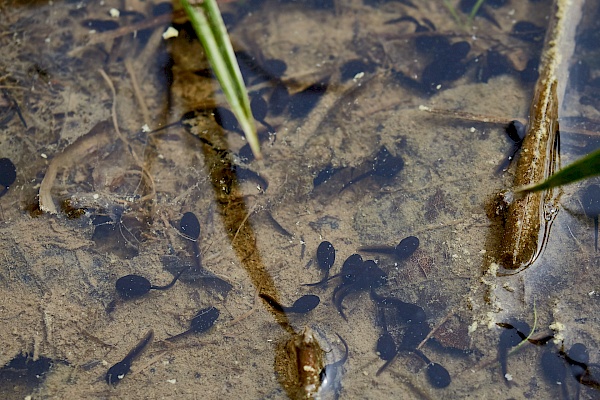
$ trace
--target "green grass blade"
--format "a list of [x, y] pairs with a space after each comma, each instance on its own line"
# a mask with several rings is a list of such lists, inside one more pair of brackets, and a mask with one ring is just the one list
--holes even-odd
[[203, 46], [210, 64], [233, 111], [245, 135], [256, 158], [261, 159], [260, 146], [246, 88], [226, 29], [220, 12], [217, 5], [216, 0], [204, 0], [198, 5], [199, 9], [190, 5], [189, 0], [181, 0], [182, 5]]
[[481, 6], [485, 1], [486, 0], [478, 0], [476, 4], [472, 8], [468, 18], [468, 24], [471, 25], [473, 20], [475, 16], [479, 10]]
[[546, 180], [540, 183], [535, 184], [522, 187], [514, 191], [517, 193], [524, 193], [540, 191], [574, 182], [600, 174], [600, 149], [599, 149], [578, 160], [551, 176]]
[[456, 10], [449, 0], [444, 0], [443, 3], [457, 23], [458, 25], [463, 26], [462, 21]]

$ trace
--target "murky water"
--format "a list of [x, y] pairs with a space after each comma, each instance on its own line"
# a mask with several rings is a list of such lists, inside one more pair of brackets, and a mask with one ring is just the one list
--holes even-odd
[[[415, 5], [407, 1], [281, 1], [221, 2], [252, 98], [266, 101], [265, 123], [259, 122], [264, 160], [252, 160], [242, 137], [226, 122], [216, 123], [214, 107], [227, 107], [185, 17], [164, 3], [110, 1], [10, 2], [0, 7], [3, 57], [0, 63], [1, 156], [13, 160], [18, 177], [0, 201], [2, 208], [0, 290], [2, 397], [146, 398], [286, 398], [292, 393], [285, 356], [293, 353], [290, 337], [301, 332], [320, 343], [331, 382], [322, 396], [348, 398], [576, 398], [598, 398], [598, 259], [594, 243], [594, 220], [584, 212], [584, 190], [598, 179], [564, 187], [546, 250], [533, 266], [512, 276], [496, 276], [492, 257], [502, 228], [491, 218], [494, 195], [512, 186], [514, 165], [498, 172], [514, 146], [503, 129], [512, 119], [526, 122], [551, 2], [488, 1], [469, 24], [470, 1], [455, 5], [458, 21], [441, 1]], [[569, 87], [561, 117], [561, 162], [565, 165], [598, 147], [598, 5], [588, 4], [578, 35]], [[303, 286], [325, 277], [316, 260], [317, 246], [326, 239], [337, 251], [329, 276], [337, 275], [350, 255], [359, 253], [372, 273], [343, 274], [320, 286]], [[155, 286], [164, 286], [185, 269], [173, 287], [128, 300], [119, 299], [115, 292], [116, 279], [131, 274], [145, 277]], [[131, 370], [118, 385], [106, 384], [105, 373], [144, 340], [151, 328], [154, 340], [133, 356]], [[268, 294], [286, 307], [307, 293], [321, 297], [319, 306], [306, 313], [281, 313], [262, 300], [258, 293]], [[189, 329], [196, 314], [213, 306], [220, 311], [214, 326], [170, 342], [165, 339]], [[395, 246], [408, 235], [419, 238], [419, 248], [410, 256], [359, 251], [362, 247]], [[189, 239], [179, 221], [188, 211], [196, 215], [201, 226], [198, 242]], [[509, 355], [511, 338], [520, 343], [535, 323], [534, 339], [556, 336], [550, 343], [525, 343]], [[390, 347], [376, 347], [387, 332], [400, 350], [384, 369]], [[574, 343], [584, 344], [590, 359], [576, 363]], [[166, 40], [161, 36], [169, 25], [178, 29], [180, 36]]]

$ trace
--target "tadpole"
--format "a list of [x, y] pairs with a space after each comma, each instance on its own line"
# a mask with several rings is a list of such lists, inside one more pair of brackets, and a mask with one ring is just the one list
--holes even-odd
[[193, 212], [186, 212], [182, 217], [180, 221], [180, 226], [179, 231], [184, 235], [190, 240], [198, 240], [201, 230], [199, 221], [196, 216]]
[[267, 294], [261, 293], [259, 296], [268, 303], [271, 307], [277, 311], [285, 313], [297, 313], [301, 314], [311, 311], [318, 306], [320, 302], [320, 298], [315, 295], [306, 295], [302, 296], [294, 302], [292, 306], [288, 307], [283, 306], [274, 299]]
[[140, 355], [151, 342], [154, 334], [152, 328], [148, 332], [136, 346], [119, 362], [110, 367], [106, 374], [105, 379], [108, 384], [116, 385], [124, 378], [127, 373], [129, 373], [132, 362]]
[[588, 217], [593, 218], [594, 222], [595, 246], [595, 250], [598, 251], [598, 216], [600, 213], [600, 186], [593, 184], [587, 187], [584, 191], [581, 197], [581, 201], [583, 206], [584, 212]]
[[158, 286], [152, 285], [148, 279], [139, 275], [127, 275], [120, 278], [116, 281], [116, 290], [120, 297], [127, 300], [140, 297], [146, 294], [151, 290], [166, 290], [172, 287], [183, 273], [190, 267], [188, 266], [178, 272], [170, 283], [163, 286]]
[[426, 322], [427, 316], [423, 308], [416, 304], [408, 303], [404, 302], [399, 299], [391, 297], [384, 297], [377, 294], [375, 290], [371, 290], [371, 298], [376, 302], [379, 307], [394, 309], [394, 322], [406, 324], [420, 324]]
[[450, 385], [451, 381], [451, 377], [448, 371], [441, 365], [437, 363], [432, 362], [422, 351], [414, 349], [414, 353], [416, 354], [427, 364], [426, 371], [428, 380], [433, 387], [438, 388], [444, 388]]
[[196, 268], [202, 269], [201, 254], [199, 246], [199, 239], [201, 231], [200, 223], [196, 216], [193, 212], [186, 212], [182, 217], [180, 221], [180, 225], [179, 229], [185, 238], [191, 241], [192, 243]]
[[375, 376], [379, 376], [395, 359], [398, 354], [398, 348], [392, 335], [386, 330], [378, 339], [376, 346], [376, 351], [380, 359], [386, 361], [378, 370]]
[[319, 286], [328, 283], [330, 270], [333, 265], [335, 261], [335, 249], [332, 244], [328, 241], [322, 241], [318, 247], [316, 256], [317, 260], [317, 264], [322, 271], [324, 271], [324, 276], [321, 281], [315, 283], [305, 284], [303, 286]]
[[513, 143], [513, 145], [506, 158], [499, 166], [496, 171], [496, 173], [500, 173], [506, 171], [510, 165], [517, 153], [521, 149], [526, 133], [526, 127], [521, 122], [517, 120], [513, 120], [505, 127], [505, 131], [508, 137]]
[[254, 119], [259, 122], [264, 126], [265, 126], [270, 133], [275, 133], [275, 129], [268, 123], [267, 123], [265, 119], [267, 115], [268, 111], [268, 105], [266, 101], [260, 93], [255, 93], [251, 95], [251, 101], [250, 105]]
[[215, 122], [225, 130], [237, 133], [241, 136], [245, 136], [243, 132], [240, 128], [237, 119], [233, 113], [229, 109], [219, 106], [214, 109], [213, 113]]
[[0, 185], [2, 188], [0, 192], [0, 197], [4, 196], [8, 191], [10, 186], [15, 182], [16, 178], [16, 167], [9, 158], [0, 158]]
[[365, 290], [369, 290], [381, 287], [387, 282], [387, 274], [378, 266], [374, 260], [370, 260], [362, 261], [362, 257], [358, 255], [352, 255], [344, 262], [341, 273], [343, 282], [334, 289], [332, 300], [341, 316], [346, 320], [348, 320], [343, 310], [343, 301], [345, 297], [351, 293]]
[[340, 189], [340, 193], [353, 184], [367, 177], [375, 176], [388, 179], [392, 178], [402, 170], [404, 166], [404, 162], [401, 157], [392, 155], [385, 146], [381, 146], [374, 158], [368, 171], [351, 180]]
[[165, 340], [173, 341], [187, 335], [191, 333], [203, 333], [209, 330], [214, 324], [220, 315], [220, 311], [216, 307], [210, 306], [212, 307], [205, 308], [199, 311], [193, 319], [191, 320], [189, 329], [179, 334], [170, 337]]
[[371, 253], [390, 254], [395, 256], [395, 258], [401, 261], [409, 258], [418, 248], [420, 243], [419, 239], [415, 236], [408, 236], [400, 241], [395, 247], [389, 246], [365, 246], [358, 249], [360, 251]]

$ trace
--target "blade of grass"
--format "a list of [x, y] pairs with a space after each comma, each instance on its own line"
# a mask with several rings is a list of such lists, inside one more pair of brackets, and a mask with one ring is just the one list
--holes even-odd
[[457, 23], [458, 25], [462, 27], [463, 25], [462, 21], [456, 10], [449, 0], [444, 0], [443, 3], [445, 7], [446, 7]]
[[534, 298], [533, 303], [533, 311], [534, 319], [533, 326], [530, 332], [527, 337], [520, 342], [520, 343], [509, 352], [509, 355], [515, 352], [522, 346], [531, 338], [535, 331], [537, 326], [537, 316], [536, 303]]
[[525, 186], [516, 189], [514, 193], [524, 193], [535, 192], [563, 185], [581, 180], [593, 176], [600, 174], [600, 149], [599, 149], [578, 160], [551, 176], [543, 182]]
[[468, 18], [468, 25], [471, 25], [474, 18], [482, 4], [486, 1], [484, 0], [478, 0], [476, 4], [472, 8]]
[[180, 1], [196, 33], [202, 44], [212, 68], [233, 111], [244, 132], [256, 159], [261, 159], [260, 146], [246, 88], [225, 26], [222, 17], [215, 0], [204, 0], [197, 6], [200, 10], [193, 6], [186, 0]]

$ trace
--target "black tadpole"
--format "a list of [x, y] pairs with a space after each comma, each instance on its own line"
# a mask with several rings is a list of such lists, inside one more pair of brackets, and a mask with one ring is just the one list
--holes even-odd
[[584, 212], [588, 217], [593, 218], [594, 222], [595, 234], [595, 250], [598, 251], [598, 216], [600, 213], [600, 186], [593, 184], [585, 189], [581, 197], [581, 201], [583, 206]]
[[179, 230], [183, 235], [185, 237], [192, 242], [196, 267], [199, 269], [202, 269], [201, 254], [199, 246], [199, 239], [201, 231], [200, 223], [196, 216], [193, 212], [186, 212], [182, 217], [180, 221], [180, 225]]
[[234, 114], [229, 109], [222, 107], [216, 107], [213, 112], [214, 118], [218, 125], [222, 127], [223, 129], [237, 133], [242, 136], [244, 135]]
[[274, 128], [268, 123], [265, 120], [268, 110], [268, 106], [266, 101], [259, 93], [255, 93], [255, 94], [251, 96], [251, 101], [250, 105], [254, 119], [264, 125], [270, 133], [275, 133]]
[[315, 295], [305, 295], [301, 297], [294, 302], [292, 306], [288, 307], [283, 306], [274, 299], [267, 294], [261, 293], [259, 296], [264, 300], [275, 310], [279, 312], [288, 313], [297, 313], [301, 314], [311, 311], [318, 306], [320, 302], [320, 298]]
[[335, 249], [331, 243], [327, 241], [322, 241], [318, 247], [317, 252], [317, 264], [321, 270], [323, 270], [325, 274], [321, 281], [315, 283], [305, 284], [303, 286], [315, 286], [326, 285], [329, 279], [330, 270], [333, 265], [335, 261]]
[[357, 250], [370, 253], [390, 254], [393, 255], [397, 259], [401, 261], [409, 258], [418, 248], [420, 243], [419, 239], [415, 236], [408, 236], [400, 241], [399, 244], [394, 247], [390, 246], [369, 246], [361, 247]]
[[376, 371], [376, 376], [379, 376], [396, 358], [398, 354], [398, 348], [393, 337], [389, 332], [385, 331], [379, 338], [376, 346], [376, 350], [380, 359], [387, 361]]
[[116, 385], [124, 378], [127, 373], [129, 373], [132, 362], [140, 355], [151, 342], [154, 334], [152, 328], [148, 332], [136, 346], [119, 362], [110, 367], [106, 374], [105, 379], [108, 384]]
[[6, 194], [10, 186], [15, 182], [16, 178], [16, 168], [10, 159], [6, 158], [0, 158], [0, 186], [2, 189], [0, 192], [0, 197]]
[[398, 174], [404, 168], [404, 162], [401, 157], [392, 155], [385, 146], [382, 146], [376, 154], [369, 170], [348, 182], [340, 189], [340, 193], [353, 184], [367, 177], [376, 176], [383, 178], [391, 178]]
[[156, 286], [151, 284], [149, 280], [142, 276], [138, 275], [127, 275], [120, 278], [116, 281], [116, 290], [120, 297], [127, 300], [140, 297], [146, 294], [151, 290], [166, 290], [172, 287], [176, 283], [179, 278], [190, 266], [187, 266], [176, 274], [173, 279], [169, 284], [162, 286]]
[[513, 146], [509, 153], [508, 157], [500, 164], [495, 173], [500, 173], [506, 170], [510, 165], [517, 153], [521, 149], [526, 133], [526, 128], [521, 122], [517, 120], [513, 120], [505, 127], [505, 131], [510, 140], [513, 142]]
[[431, 385], [436, 388], [444, 388], [450, 385], [451, 381], [451, 377], [448, 371], [441, 365], [437, 363], [432, 362], [422, 351], [415, 349], [414, 352], [416, 354], [427, 364], [426, 371], [428, 379]]
[[210, 306], [212, 307], [205, 308], [199, 311], [195, 317], [191, 321], [190, 325], [190, 329], [174, 336], [167, 338], [168, 341], [172, 341], [187, 335], [191, 333], [203, 333], [209, 330], [214, 324], [220, 315], [220, 311], [216, 307]]
[[384, 297], [377, 294], [374, 289], [370, 293], [372, 299], [376, 302], [379, 307], [390, 308], [395, 309], [397, 321], [407, 324], [413, 324], [413, 325], [425, 323], [427, 319], [426, 313], [422, 307], [416, 304], [403, 302], [399, 299], [391, 297]]
[[193, 212], [186, 212], [182, 217], [180, 221], [180, 225], [179, 229], [182, 234], [187, 238], [191, 240], [198, 240], [200, 235], [201, 229], [199, 221], [196, 216]]

